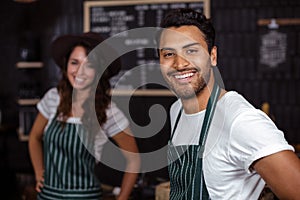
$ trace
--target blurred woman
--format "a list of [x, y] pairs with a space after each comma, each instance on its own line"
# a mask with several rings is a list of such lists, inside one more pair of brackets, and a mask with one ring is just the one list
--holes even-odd
[[[101, 199], [102, 194], [99, 182], [94, 173], [95, 162], [101, 157], [101, 151], [104, 144], [108, 141], [108, 137], [112, 138], [120, 148], [127, 160], [126, 172], [124, 174], [120, 193], [116, 199], [128, 199], [135, 183], [140, 162], [137, 146], [129, 128], [129, 123], [127, 119], [124, 115], [111, 100], [109, 79], [120, 71], [120, 64], [119, 60], [114, 61], [105, 71], [105, 66], [99, 66], [101, 62], [92, 62], [87, 58], [89, 53], [99, 44], [103, 41], [100, 35], [96, 33], [89, 32], [79, 35], [65, 35], [58, 38], [52, 43], [52, 55], [55, 61], [62, 71], [62, 78], [57, 87], [49, 90], [37, 105], [39, 111], [30, 133], [29, 144], [29, 149], [36, 179], [36, 189], [38, 193], [38, 199]], [[94, 57], [101, 60], [101, 55], [98, 54]]]

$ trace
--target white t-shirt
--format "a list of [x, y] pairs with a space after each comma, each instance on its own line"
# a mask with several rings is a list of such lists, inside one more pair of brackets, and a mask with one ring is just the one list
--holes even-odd
[[[260, 158], [285, 150], [295, 150], [287, 142], [284, 137], [283, 133], [279, 130], [268, 116], [260, 110], [256, 109], [240, 95], [233, 91], [227, 93], [218, 101], [213, 119], [208, 134], [203, 159], [203, 170], [207, 188], [211, 199], [236, 199], [241, 200], [258, 199], [265, 183], [258, 173], [249, 169], [252, 163]], [[190, 114], [183, 113], [174, 134], [172, 141], [174, 145], [179, 145], [198, 144], [201, 128], [205, 113], [205, 110], [198, 113]], [[171, 125], [173, 129], [178, 113], [182, 106], [181, 101], [179, 100], [172, 105], [170, 112], [171, 118]]]
[[[98, 161], [100, 159], [103, 146], [108, 140], [108, 137], [112, 137], [125, 129], [129, 126], [128, 120], [120, 109], [116, 105], [115, 103], [111, 102], [106, 111], [107, 121], [100, 127], [99, 125], [99, 134], [96, 135], [95, 142], [95, 155]], [[60, 96], [59, 96], [57, 88], [51, 88], [44, 96], [41, 100], [37, 105], [39, 111], [44, 117], [48, 119], [48, 122], [45, 128], [44, 132], [45, 132], [53, 119], [55, 117], [60, 100]], [[72, 117], [67, 119], [67, 123], [81, 124], [80, 118]]]

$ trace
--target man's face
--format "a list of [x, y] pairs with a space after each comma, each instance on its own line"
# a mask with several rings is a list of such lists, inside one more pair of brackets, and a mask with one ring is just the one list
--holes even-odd
[[211, 65], [216, 65], [216, 49], [212, 49], [213, 56], [209, 55], [203, 33], [195, 26], [182, 26], [180, 27], [173, 27], [163, 30], [160, 39], [159, 53], [160, 55], [160, 63], [162, 74], [168, 84], [178, 97], [187, 99], [193, 97], [202, 91], [205, 87], [210, 79]]

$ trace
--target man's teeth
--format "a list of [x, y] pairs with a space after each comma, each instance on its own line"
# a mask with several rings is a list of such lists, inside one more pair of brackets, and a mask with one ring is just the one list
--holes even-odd
[[185, 73], [187, 74], [175, 75], [176, 80], [177, 79], [183, 79], [193, 76], [194, 73]]

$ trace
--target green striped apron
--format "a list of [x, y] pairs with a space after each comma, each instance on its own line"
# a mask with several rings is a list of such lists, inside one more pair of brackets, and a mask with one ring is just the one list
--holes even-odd
[[182, 113], [182, 107], [176, 119], [174, 127], [169, 141], [168, 148], [168, 168], [170, 180], [170, 200], [205, 200], [209, 199], [209, 195], [206, 187], [202, 171], [202, 160], [204, 151], [204, 147], [207, 135], [214, 113], [216, 105], [220, 92], [220, 87], [216, 84], [215, 84], [211, 95], [208, 102], [203, 123], [200, 134], [199, 145], [186, 145], [174, 146], [172, 142], [173, 137]]
[[67, 199], [77, 200], [81, 199], [90, 200], [99, 200], [102, 193], [100, 188], [100, 184], [94, 174], [95, 158], [88, 151], [84, 144], [93, 144], [92, 142], [86, 141], [85, 137], [80, 137], [87, 133], [81, 124], [66, 123], [63, 128], [62, 123], [54, 119], [53, 119], [48, 128], [44, 134], [43, 146], [44, 150], [44, 163], [45, 167], [44, 180], [44, 186], [38, 195], [38, 199], [52, 200]]

